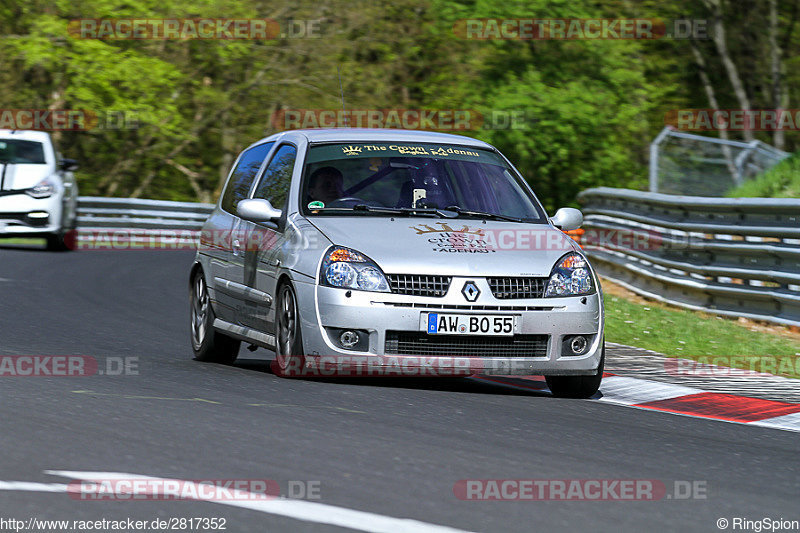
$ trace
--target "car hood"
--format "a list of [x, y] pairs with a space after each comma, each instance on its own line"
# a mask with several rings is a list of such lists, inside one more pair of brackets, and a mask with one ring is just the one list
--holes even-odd
[[566, 253], [580, 249], [576, 243], [562, 232], [547, 224], [528, 224], [467, 219], [442, 219], [414, 217], [371, 217], [318, 216], [308, 218], [334, 244], [351, 248], [370, 256], [386, 273], [441, 274], [460, 276], [548, 276], [557, 260]]
[[0, 162], [0, 177], [4, 172], [3, 187], [5, 190], [14, 189], [26, 189], [34, 186], [51, 174], [50, 166], [46, 164], [11, 164], [5, 165]]

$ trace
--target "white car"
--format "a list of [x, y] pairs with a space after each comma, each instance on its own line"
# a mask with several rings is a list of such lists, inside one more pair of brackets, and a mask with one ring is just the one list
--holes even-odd
[[65, 250], [70, 248], [70, 232], [76, 228], [78, 190], [73, 173], [78, 167], [75, 160], [62, 158], [53, 145], [50, 135], [46, 132], [36, 131], [0, 129], [0, 237], [42, 237], [46, 239], [48, 250]]

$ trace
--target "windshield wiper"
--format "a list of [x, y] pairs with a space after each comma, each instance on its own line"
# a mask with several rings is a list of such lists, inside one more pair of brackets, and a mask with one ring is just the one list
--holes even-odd
[[438, 210], [426, 209], [400, 208], [378, 207], [368, 206], [364, 204], [358, 204], [352, 207], [332, 207], [318, 208], [313, 211], [320, 211], [326, 214], [336, 214], [345, 215], [354, 213], [357, 214], [366, 214], [370, 213], [395, 215], [400, 216], [427, 215], [442, 218], [454, 218], [455, 215], [448, 216], [444, 213]]
[[466, 210], [454, 205], [445, 208], [445, 210], [455, 212], [460, 216], [469, 216], [514, 222], [523, 222], [522, 218], [499, 214], [472, 210]]
[[364, 204], [357, 204], [352, 207], [352, 211], [360, 211], [382, 213], [388, 213], [408, 216], [417, 214], [434, 215], [443, 218], [455, 218], [454, 214], [435, 208], [402, 208], [380, 207], [371, 206]]

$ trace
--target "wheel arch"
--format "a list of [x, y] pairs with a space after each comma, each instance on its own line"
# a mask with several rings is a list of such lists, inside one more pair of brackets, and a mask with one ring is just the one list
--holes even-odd
[[194, 260], [188, 278], [188, 286], [190, 293], [194, 290], [193, 281], [198, 272], [203, 276], [209, 296], [212, 307], [215, 313], [217, 312], [216, 305], [216, 294], [214, 286], [208, 276], [207, 271], [199, 257]]

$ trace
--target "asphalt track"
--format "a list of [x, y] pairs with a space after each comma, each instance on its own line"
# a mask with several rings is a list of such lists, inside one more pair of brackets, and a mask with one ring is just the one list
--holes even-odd
[[[185, 251], [92, 251], [61, 254], [0, 244], [0, 355], [87, 355], [101, 362], [122, 357], [135, 364], [137, 374], [113, 376], [0, 378], [0, 517], [80, 520], [187, 517], [224, 517], [228, 531], [339, 531], [343, 528], [323, 523], [336, 507], [366, 512], [361, 529], [378, 529], [376, 516], [413, 519], [423, 523], [475, 531], [718, 531], [717, 519], [800, 519], [800, 438], [797, 433], [687, 417], [585, 400], [557, 400], [545, 392], [515, 390], [480, 382], [436, 379], [320, 381], [282, 379], [270, 374], [266, 351], [242, 352], [234, 367], [194, 362], [188, 340], [187, 277], [193, 254]], [[319, 497], [291, 515], [195, 501], [79, 501], [58, 490], [44, 493], [41, 484], [64, 484], [78, 475], [51, 471], [113, 472], [179, 479], [271, 479], [286, 491], [290, 481], [309, 481], [319, 486]], [[696, 482], [706, 489], [705, 498], [663, 498], [657, 501], [463, 501], [454, 496], [454, 484], [464, 479], [599, 479], [660, 480], [671, 493], [674, 480]]]

